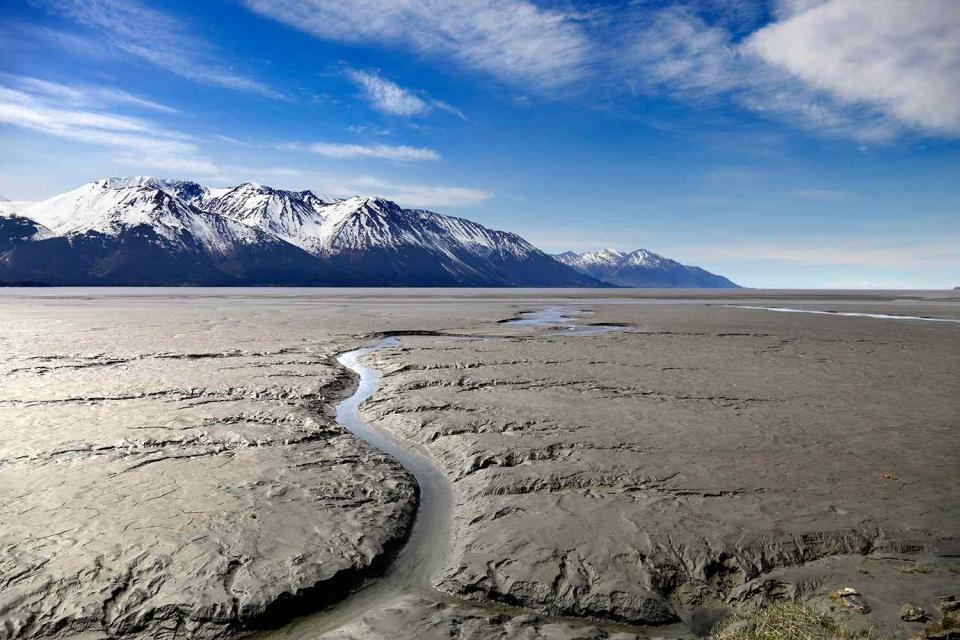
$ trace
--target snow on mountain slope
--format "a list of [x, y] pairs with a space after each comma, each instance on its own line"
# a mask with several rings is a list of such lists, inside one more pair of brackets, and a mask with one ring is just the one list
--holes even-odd
[[23, 214], [42, 224], [59, 236], [93, 232], [116, 236], [129, 229], [144, 225], [172, 243], [186, 247], [188, 236], [212, 254], [225, 255], [231, 253], [238, 244], [250, 245], [269, 240], [262, 231], [196, 208], [164, 189], [188, 188], [188, 192], [197, 192], [188, 184], [139, 179], [109, 179], [99, 180], [47, 200], [22, 207]]
[[567, 252], [554, 257], [565, 263], [575, 267], [584, 269], [594, 267], [610, 266], [620, 264], [625, 258], [627, 254], [611, 248], [604, 249], [578, 254], [571, 252]]
[[319, 262], [314, 256], [260, 228], [244, 224], [194, 206], [168, 191], [177, 191], [198, 200], [209, 191], [193, 183], [136, 178], [99, 180], [61, 195], [21, 207], [26, 222], [50, 228], [48, 232], [40, 227], [29, 242], [16, 241], [17, 228], [12, 226], [0, 264], [0, 282], [63, 284], [151, 285], [292, 284], [324, 286], [359, 283], [355, 278]]
[[422, 210], [409, 210], [383, 198], [357, 196], [340, 200], [323, 199], [308, 191], [288, 191], [249, 183], [245, 183], [205, 202], [204, 208], [248, 225], [264, 229], [316, 255], [332, 255], [349, 250], [355, 251], [371, 247], [396, 249], [405, 246], [429, 247], [444, 251], [467, 249], [479, 255], [497, 251], [507, 251], [516, 255], [524, 255], [535, 248], [513, 234], [491, 230], [471, 221]]
[[102, 180], [111, 189], [121, 189], [127, 187], [146, 187], [164, 191], [177, 197], [187, 203], [199, 206], [215, 194], [223, 190], [211, 189], [195, 182], [189, 181], [165, 179], [149, 176], [135, 176], [131, 177], [115, 177]]
[[372, 278], [383, 278], [387, 281], [399, 281], [412, 285], [451, 286], [597, 286], [597, 282], [561, 265], [515, 234], [492, 230], [471, 221], [423, 210], [404, 209], [392, 201], [373, 197], [355, 197], [323, 207], [324, 222], [321, 227], [322, 241], [319, 253], [332, 262]]
[[726, 278], [709, 272], [699, 267], [685, 265], [655, 253], [642, 249], [627, 253], [608, 248], [580, 254], [567, 252], [554, 256], [557, 260], [597, 279], [620, 286], [637, 287], [733, 288], [739, 287]]
[[223, 215], [246, 225], [263, 229], [312, 253], [320, 253], [325, 235], [324, 224], [326, 217], [321, 211], [333, 201], [325, 201], [308, 190], [297, 192], [271, 188], [252, 183], [245, 183], [207, 199], [202, 205], [205, 209]]
[[371, 246], [397, 248], [408, 245], [448, 251], [455, 249], [464, 249], [479, 255], [505, 250], [514, 255], [523, 255], [536, 249], [517, 235], [491, 230], [468, 220], [447, 216], [424, 210], [407, 210], [384, 198], [354, 197], [326, 207], [322, 211], [326, 219], [322, 229], [324, 236], [324, 250], [328, 253], [360, 249]]

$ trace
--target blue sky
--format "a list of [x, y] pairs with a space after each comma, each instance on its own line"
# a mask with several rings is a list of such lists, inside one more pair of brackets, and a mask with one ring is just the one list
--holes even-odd
[[7, 0], [0, 8], [0, 194], [14, 200], [41, 199], [106, 175], [154, 175], [188, 178], [218, 187], [248, 181], [333, 195], [374, 194], [516, 231], [546, 251], [642, 247], [719, 272], [745, 285], [763, 287], [939, 288], [960, 285], [960, 3], [955, 0], [730, 0], [603, 2], [511, 0], [203, 0]]

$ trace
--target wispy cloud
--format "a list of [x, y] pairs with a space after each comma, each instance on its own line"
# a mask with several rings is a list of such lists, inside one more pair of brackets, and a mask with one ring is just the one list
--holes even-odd
[[209, 45], [201, 39], [191, 36], [186, 25], [170, 15], [146, 6], [135, 0], [36, 0], [54, 13], [71, 19], [95, 31], [114, 46], [127, 53], [157, 65], [177, 75], [202, 84], [277, 97], [281, 95], [260, 82], [233, 72], [217, 61]]
[[454, 115], [458, 117], [463, 120], [468, 120], [467, 116], [459, 109], [450, 104], [443, 101], [437, 100], [432, 101], [433, 106], [440, 110], [445, 111]]
[[411, 49], [425, 55], [456, 59], [462, 64], [506, 81], [542, 88], [551, 88], [566, 85], [580, 78], [589, 62], [592, 44], [574, 13], [539, 7], [528, 0], [426, 0], [415, 2], [399, 2], [392, 0], [244, 0], [247, 6], [257, 12], [324, 39], [344, 42], [368, 44], [372, 42], [403, 49]]
[[437, 109], [454, 115], [466, 121], [466, 115], [461, 110], [446, 102], [432, 98], [424, 92], [402, 87], [396, 83], [371, 70], [347, 69], [347, 75], [361, 90], [364, 97], [376, 110], [389, 115], [405, 117], [425, 115]]
[[411, 116], [425, 113], [430, 110], [430, 105], [425, 101], [406, 89], [374, 72], [350, 69], [347, 74], [361, 89], [366, 99], [378, 110], [391, 115], [404, 116]]
[[856, 194], [845, 190], [818, 188], [795, 190], [791, 195], [800, 198], [814, 200], [837, 201], [852, 200], [857, 198]]
[[95, 107], [113, 104], [121, 104], [164, 113], [177, 113], [176, 109], [116, 88], [88, 85], [67, 85], [43, 79], [24, 76], [6, 75], [7, 81], [22, 89], [58, 99], [60, 105], [87, 107]]
[[405, 146], [396, 146], [380, 144], [367, 145], [355, 144], [317, 143], [305, 147], [311, 152], [328, 157], [343, 158], [376, 158], [400, 161], [412, 161], [437, 160], [441, 156], [435, 150], [428, 148]]
[[114, 159], [120, 162], [171, 170], [185, 171], [194, 174], [215, 174], [220, 170], [214, 162], [202, 154], [200, 149], [188, 135], [165, 129], [146, 119], [100, 110], [63, 107], [61, 98], [54, 92], [30, 92], [0, 85], [0, 122], [91, 145], [115, 150], [117, 154]]

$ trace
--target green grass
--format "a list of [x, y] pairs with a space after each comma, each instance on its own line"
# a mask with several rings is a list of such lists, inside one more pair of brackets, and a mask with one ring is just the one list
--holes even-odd
[[830, 618], [817, 613], [807, 606], [796, 602], [787, 601], [778, 603], [750, 612], [737, 614], [722, 621], [713, 630], [710, 640], [876, 640], [875, 636], [868, 632], [856, 632], [845, 629]]

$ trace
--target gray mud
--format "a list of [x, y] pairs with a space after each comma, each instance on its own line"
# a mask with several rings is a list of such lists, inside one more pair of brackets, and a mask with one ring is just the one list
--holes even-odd
[[[700, 633], [722, 611], [788, 597], [800, 598], [858, 625], [897, 635], [917, 632], [921, 625], [901, 621], [897, 613], [907, 600], [933, 611], [936, 595], [958, 592], [958, 421], [960, 329], [950, 323], [737, 309], [732, 304], [939, 318], [960, 318], [958, 299], [949, 295], [743, 292], [672, 298], [673, 293], [525, 291], [291, 291], [4, 291], [0, 308], [0, 637], [224, 637], [269, 625], [263, 637], [388, 638], [620, 638]], [[871, 612], [856, 614], [830, 600], [829, 591], [849, 585], [861, 592]], [[336, 356], [405, 331], [422, 334], [337, 364]], [[555, 324], [502, 322], [550, 309]], [[453, 341], [448, 334], [503, 338]]]

